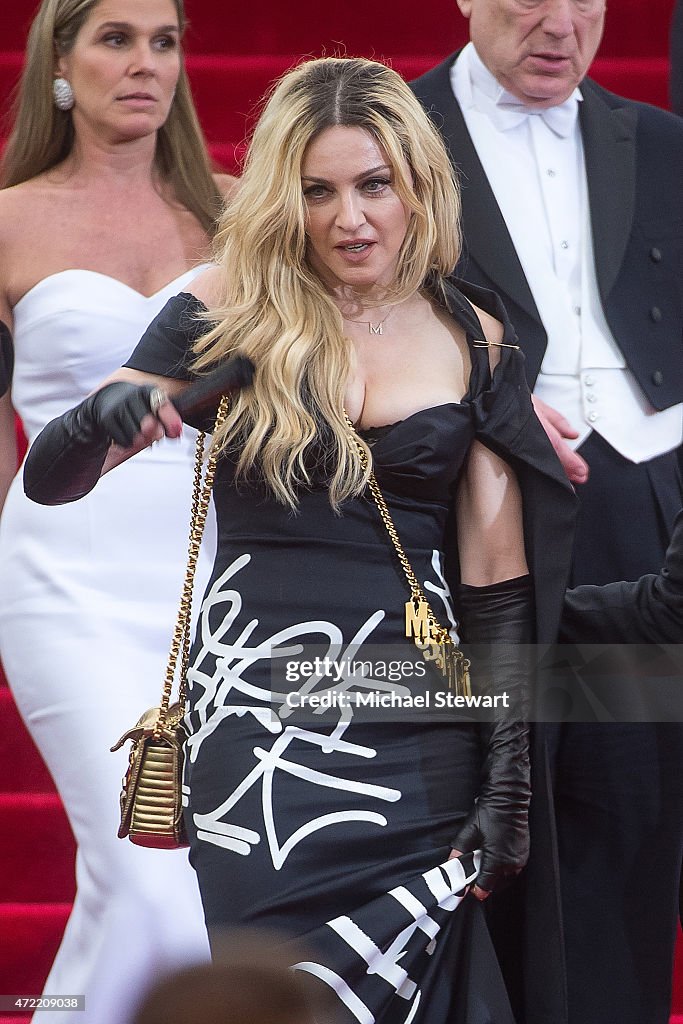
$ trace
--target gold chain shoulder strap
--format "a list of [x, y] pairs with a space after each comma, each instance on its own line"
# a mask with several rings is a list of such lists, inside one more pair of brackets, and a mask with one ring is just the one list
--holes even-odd
[[[188, 560], [178, 614], [170, 649], [159, 715], [154, 730], [154, 738], [159, 738], [166, 724], [179, 655], [181, 660], [180, 669], [178, 704], [184, 709], [187, 696], [187, 674], [189, 663], [192, 603], [194, 578], [216, 470], [217, 456], [213, 440], [210, 449], [203, 481], [202, 476], [202, 466], [204, 458], [205, 432], [200, 432], [197, 438], [195, 454], [193, 487], [189, 536]], [[220, 401], [213, 433], [225, 422], [229, 406], [229, 395], [224, 395]]]
[[[439, 623], [421, 587], [403, 547], [387, 505], [374, 473], [370, 470], [368, 478], [368, 485], [378, 511], [394, 548], [412, 594], [405, 605], [405, 636], [413, 639], [427, 661], [433, 661], [447, 680], [449, 688], [464, 696], [472, 695], [469, 672], [470, 662], [453, 641], [449, 631]], [[364, 470], [368, 471], [369, 463], [367, 453], [348, 415], [344, 412], [346, 423], [350, 433], [350, 440]]]

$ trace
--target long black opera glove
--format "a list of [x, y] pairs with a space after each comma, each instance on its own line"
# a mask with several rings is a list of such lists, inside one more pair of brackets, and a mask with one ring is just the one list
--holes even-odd
[[0, 321], [0, 398], [9, 390], [12, 377], [13, 367], [13, 343], [12, 336], [7, 326], [4, 322]]
[[111, 442], [129, 448], [144, 416], [150, 414], [150, 396], [154, 388], [150, 385], [136, 385], [124, 382], [113, 382], [91, 395], [77, 406], [48, 423], [36, 438], [31, 447], [24, 466], [24, 489], [27, 496], [35, 502], [45, 505], [55, 505], [75, 501], [90, 492], [98, 482]]
[[482, 849], [482, 860], [476, 885], [491, 891], [502, 878], [518, 873], [525, 866], [529, 852], [528, 813], [530, 798], [529, 738], [528, 714], [531, 682], [530, 645], [534, 638], [534, 604], [531, 580], [529, 575], [484, 587], [460, 586], [458, 592], [461, 640], [472, 661], [471, 676], [473, 693], [499, 694], [505, 691], [509, 697], [509, 709], [498, 711], [496, 720], [480, 724], [484, 753], [481, 787], [475, 805], [451, 843], [452, 847], [463, 852]]

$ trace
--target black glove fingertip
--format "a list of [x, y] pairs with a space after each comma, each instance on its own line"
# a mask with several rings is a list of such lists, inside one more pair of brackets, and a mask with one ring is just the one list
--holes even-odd
[[451, 848], [459, 850], [463, 852], [469, 852], [477, 848], [480, 844], [479, 835], [479, 831], [472, 822], [466, 822], [457, 833], [450, 843]]

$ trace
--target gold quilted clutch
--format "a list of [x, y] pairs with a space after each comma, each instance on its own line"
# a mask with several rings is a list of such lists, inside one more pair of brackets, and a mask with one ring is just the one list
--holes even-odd
[[[186, 680], [189, 661], [193, 581], [216, 468], [216, 454], [212, 451], [209, 456], [205, 476], [202, 484], [202, 469], [205, 436], [202, 432], [197, 439], [193, 488], [188, 563], [178, 616], [170, 651], [161, 705], [146, 711], [133, 728], [125, 733], [111, 750], [116, 751], [128, 740], [133, 741], [127, 770], [123, 780], [120, 802], [121, 820], [118, 835], [140, 846], [171, 849], [188, 845], [182, 811], [183, 745], [187, 736], [183, 724], [187, 690]], [[221, 400], [215, 426], [221, 426], [227, 413], [229, 399], [226, 394]], [[180, 661], [178, 702], [170, 703], [179, 656]]]
[[158, 726], [161, 709], [157, 707], [145, 712], [134, 728], [125, 733], [111, 750], [116, 751], [128, 740], [132, 741], [128, 766], [120, 798], [121, 823], [118, 832], [119, 839], [129, 837], [134, 844], [153, 848], [176, 848], [189, 845], [183, 819], [181, 793], [182, 788], [183, 746], [186, 735], [182, 722], [184, 710], [177, 702], [170, 707], [158, 737], [154, 734]]

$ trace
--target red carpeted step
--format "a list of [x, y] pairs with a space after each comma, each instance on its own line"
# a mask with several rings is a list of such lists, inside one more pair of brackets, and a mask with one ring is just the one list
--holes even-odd
[[[279, 55], [220, 57], [210, 55], [188, 59], [188, 70], [199, 115], [208, 140], [213, 144], [240, 144], [247, 136], [266, 92], [271, 83], [288, 69], [300, 62], [301, 58], [293, 53]], [[595, 61], [590, 72], [603, 87], [628, 97], [666, 107], [668, 102], [668, 61], [663, 59], [614, 60], [601, 58]], [[439, 57], [398, 55], [391, 60], [392, 65], [407, 81], [417, 77], [433, 67]]]
[[669, 61], [667, 57], [636, 58], [618, 58], [598, 57], [591, 67], [590, 73], [600, 85], [609, 90], [623, 96], [669, 109]]
[[[296, 0], [293, 6], [274, 0], [266, 4], [239, 7], [199, 0], [185, 0], [190, 23], [186, 42], [190, 52], [239, 53], [321, 53], [324, 46], [331, 53], [342, 43], [350, 54], [372, 45], [377, 53], [406, 51], [406, 39], [412, 53], [446, 53], [465, 39], [467, 23], [459, 16], [453, 0], [430, 0], [429, 17], [417, 16], [412, 0], [394, 0], [390, 17], [369, 19], [359, 15], [358, 0], [340, 0], [323, 7], [315, 0]], [[32, 17], [37, 6], [37, 0], [15, 0], [3, 4], [3, 23], [2, 46], [6, 49], [23, 51]], [[665, 0], [650, 0], [661, 4]]]
[[[74, 889], [74, 843], [69, 826], [49, 775], [15, 707], [0, 668], [0, 716], [3, 726], [0, 742], [0, 785], [11, 792], [0, 793], [0, 948], [0, 994], [40, 995], [70, 912]], [[29, 1020], [25, 1015], [2, 1015], [0, 1020], [20, 1024]]]
[[8, 51], [4, 52], [0, 52], [0, 105], [3, 111], [7, 110], [12, 91], [19, 78], [23, 64], [23, 57], [20, 51]]
[[618, 4], [608, 4], [604, 34], [600, 48], [600, 54], [604, 57], [636, 57], [663, 56], [668, 53], [669, 41], [669, 28], [674, 0], [619, 0]]
[[7, 686], [0, 684], [0, 719], [2, 726], [0, 733], [0, 791], [43, 793], [54, 792], [53, 782], [21, 718]]
[[679, 926], [674, 962], [674, 977], [672, 997], [672, 1012], [681, 1014], [680, 1020], [677, 1024], [683, 1024], [683, 934]]
[[[373, 52], [379, 56], [395, 53], [438, 54], [444, 56], [467, 39], [467, 23], [459, 14], [453, 0], [432, 0], [422, 9], [411, 0], [393, 0], [388, 17], [369, 17], [361, 15], [358, 0], [340, 0], [323, 6], [316, 0], [295, 0], [294, 5], [278, 2], [262, 3], [251, 8], [229, 7], [204, 0], [185, 0], [191, 26], [187, 41], [190, 52], [237, 53], [310, 53], [316, 55], [335, 52], [341, 42], [350, 54]], [[664, 56], [668, 48], [668, 28], [673, 0], [619, 0], [619, 4], [609, 7], [601, 50], [602, 56]]]
[[[241, 144], [249, 133], [269, 86], [286, 71], [301, 62], [302, 58], [295, 53], [223, 57], [207, 55], [188, 58], [188, 71], [196, 104], [207, 139], [213, 144]], [[432, 57], [397, 56], [391, 62], [393, 67], [408, 80], [417, 77], [433, 66], [438, 58]]]
[[[223, 56], [205, 55], [188, 58], [187, 66], [199, 115], [209, 143], [216, 152], [219, 145], [228, 149], [220, 151], [220, 159], [229, 171], [236, 169], [235, 146], [239, 147], [248, 135], [266, 91], [273, 81], [302, 59], [297, 53], [281, 54]], [[617, 93], [664, 107], [668, 104], [668, 62], [666, 58], [613, 59], [598, 58], [591, 69], [591, 73], [600, 84]], [[389, 56], [393, 67], [409, 81], [425, 72], [439, 60], [438, 55]], [[21, 58], [19, 54], [0, 53], [0, 106], [5, 103], [21, 70]]]
[[[458, 13], [453, 0], [431, 0], [426, 10], [415, 6], [412, 0], [394, 0], [387, 17], [374, 17], [355, 0], [337, 0], [332, 4], [322, 5], [316, 0], [295, 0], [294, 4], [285, 4], [278, 0], [249, 5], [231, 5], [200, 0], [185, 0], [190, 24], [187, 42], [191, 52], [238, 53], [291, 52], [320, 54], [323, 44], [330, 53], [338, 42], [344, 42], [350, 54], [372, 46], [377, 54], [405, 51], [407, 40], [412, 53], [446, 54], [466, 37], [466, 22]], [[609, 7], [601, 51], [604, 56], [663, 56], [667, 51], [672, 0], [619, 0], [619, 4]], [[2, 4], [3, 48], [23, 50], [29, 26], [38, 0], [14, 0]]]
[[[428, 16], [416, 16], [413, 0], [395, 0], [390, 18], [368, 20], [355, 0], [340, 0], [322, 10], [317, 0], [295, 0], [294, 7], [277, 2], [237, 10], [203, 0], [186, 0], [192, 26], [188, 36], [188, 66], [201, 117], [215, 156], [230, 170], [237, 170], [254, 112], [269, 83], [305, 55], [341, 52], [388, 58], [408, 80], [421, 74], [466, 39], [466, 23], [457, 13], [452, 0], [431, 0]], [[0, 847], [0, 898], [8, 901], [0, 904], [0, 992], [39, 994], [67, 920], [73, 888], [73, 840], [48, 777], [13, 705], [8, 690], [0, 688], [0, 717], [5, 727], [0, 742], [0, 786], [15, 791], [0, 795], [0, 818], [3, 838]], [[667, 39], [672, 0], [622, 0], [610, 11], [600, 57], [591, 72], [607, 89], [663, 106], [667, 105]], [[16, 0], [3, 6], [3, 47], [10, 52], [0, 53], [0, 103], [2, 107], [20, 72], [27, 28], [39, 0]], [[683, 1024], [683, 946], [679, 938], [672, 1024]], [[20, 1023], [28, 1018], [1, 1015], [0, 1024]]]
[[7, 903], [0, 905], [0, 947], [2, 954], [0, 961], [0, 994], [35, 995], [40, 994], [61, 939], [71, 908], [71, 903], [37, 904]]
[[188, 0], [191, 25], [187, 37], [187, 45], [190, 52], [261, 54], [266, 53], [292, 53], [317, 55], [340, 52], [356, 55], [371, 50], [378, 56], [403, 52], [445, 55], [467, 39], [467, 24], [459, 14], [453, 0], [430, 0], [427, 13], [416, 8], [412, 0], [395, 0], [387, 17], [360, 16], [358, 0], [339, 0], [323, 6], [316, 0], [296, 0], [294, 6], [276, 2], [229, 13], [222, 4], [204, 4], [200, 12], [199, 0]]
[[0, 902], [65, 902], [73, 899], [75, 890], [74, 875], [75, 847], [73, 837], [58, 796], [54, 794], [0, 794], [0, 818], [3, 838], [0, 844]]

